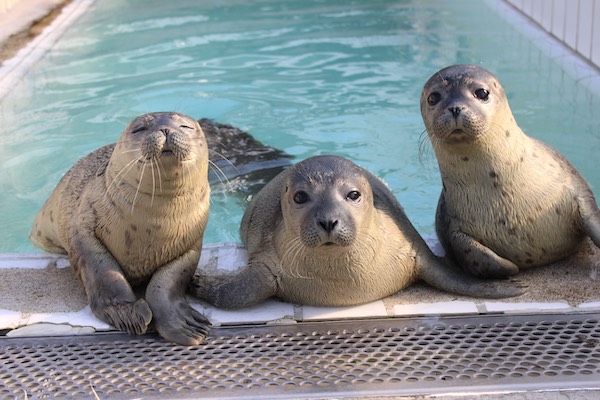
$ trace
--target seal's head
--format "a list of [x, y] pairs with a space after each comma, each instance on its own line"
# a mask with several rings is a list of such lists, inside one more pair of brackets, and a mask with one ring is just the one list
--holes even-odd
[[208, 149], [205, 137], [197, 121], [186, 115], [173, 112], [159, 112], [141, 115], [134, 119], [123, 132], [116, 145], [108, 167], [107, 178], [112, 182], [124, 183], [137, 188], [138, 192], [155, 194], [161, 191], [176, 188], [185, 189], [198, 174], [206, 179], [208, 167]]
[[374, 208], [373, 194], [367, 179], [360, 168], [349, 160], [332, 156], [317, 156], [305, 160], [291, 167], [286, 185], [282, 190], [281, 203], [285, 229], [293, 237], [299, 237], [301, 242], [305, 247], [318, 251], [333, 251], [345, 248], [354, 244], [362, 225], [370, 221]]
[[476, 65], [454, 65], [443, 69], [433, 75], [425, 84], [421, 97], [420, 104], [422, 116], [428, 133], [434, 145], [438, 141], [448, 144], [461, 143], [472, 143], [488, 133], [498, 132], [504, 121], [498, 121], [498, 116], [511, 115], [504, 90], [496, 78], [490, 72]]

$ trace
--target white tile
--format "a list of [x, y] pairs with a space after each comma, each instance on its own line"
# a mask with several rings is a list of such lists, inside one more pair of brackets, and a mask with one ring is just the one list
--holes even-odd
[[534, 0], [523, 0], [521, 10], [529, 16], [531, 16], [532, 13]]
[[577, 308], [587, 310], [600, 310], [600, 302], [596, 301], [597, 302], [585, 302], [578, 305]]
[[253, 307], [236, 310], [224, 310], [213, 307], [208, 307], [204, 313], [213, 325], [217, 326], [223, 324], [262, 323], [266, 323], [272, 321], [288, 318], [293, 318], [294, 314], [294, 307], [291, 303], [286, 303], [272, 299], [270, 299]]
[[578, 11], [578, 2], [572, 1], [574, 2], [568, 2], [566, 8], [565, 12], [564, 41], [567, 45], [573, 49], [576, 49], [577, 45], [578, 21], [579, 14]]
[[523, 8], [523, 1], [525, 0], [507, 0], [508, 2], [509, 3], [513, 5], [516, 8], [520, 10]]
[[565, 25], [565, 16], [567, 4], [567, 0], [553, 0], [552, 22], [552, 26], [551, 33], [562, 41], [564, 39]]
[[552, 24], [553, 2], [543, 1], [542, 4], [542, 10], [540, 24], [546, 31], [551, 32]]
[[203, 246], [201, 257], [199, 261], [199, 267], [204, 269], [231, 272], [235, 271], [247, 264], [247, 252], [241, 244], [233, 243], [211, 243]]
[[[592, 41], [593, 16], [594, 0], [580, 0], [579, 3], [578, 29], [576, 50], [585, 57], [589, 59], [591, 58]], [[600, 2], [598, 2], [598, 7], [600, 7]]]
[[50, 264], [54, 262], [62, 264], [66, 262], [68, 266], [68, 260], [66, 256], [49, 253], [2, 253], [0, 256], [0, 268], [16, 268], [39, 269], [45, 268]]
[[89, 305], [79, 311], [75, 312], [53, 313], [41, 313], [29, 315], [26, 322], [27, 325], [43, 323], [60, 324], [68, 324], [72, 326], [85, 327], [91, 327], [99, 331], [115, 330], [110, 325], [96, 318], [92, 313]]
[[419, 303], [403, 305], [395, 305], [393, 309], [395, 316], [435, 315], [466, 314], [478, 314], [479, 312], [477, 306], [474, 302], [466, 301], [452, 301], [448, 302], [426, 303]]
[[499, 302], [483, 302], [487, 313], [519, 311], [524, 312], [538, 312], [560, 310], [567, 310], [571, 309], [570, 305], [564, 302], [548, 303], [537, 303], [533, 302], [529, 303], [521, 303]]
[[533, 0], [532, 5], [531, 15], [530, 15], [532, 19], [541, 25], [542, 25], [543, 6], [544, 6], [545, 1], [543, 0]]
[[591, 60], [596, 66], [600, 67], [600, 5], [596, 1], [594, 8], [593, 24], [592, 37], [592, 41]]
[[0, 329], [13, 329], [19, 326], [19, 323], [23, 315], [19, 312], [10, 310], [0, 309]]
[[382, 300], [360, 305], [343, 307], [326, 307], [304, 306], [302, 308], [302, 320], [322, 320], [333, 319], [356, 318], [381, 317], [387, 317], [388, 313]]
[[29, 325], [12, 330], [6, 334], [9, 337], [25, 337], [48, 336], [66, 336], [88, 334], [95, 333], [95, 329], [91, 327], [72, 326], [67, 324], [36, 323], [38, 324]]

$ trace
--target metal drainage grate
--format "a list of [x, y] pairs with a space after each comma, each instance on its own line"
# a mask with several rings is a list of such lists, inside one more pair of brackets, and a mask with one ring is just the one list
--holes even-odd
[[600, 314], [460, 317], [339, 321], [277, 326], [250, 326], [217, 328], [203, 345], [188, 347], [173, 345], [153, 336], [130, 336], [123, 334], [101, 334], [73, 337], [31, 338], [0, 338], [0, 398], [24, 399], [85, 397], [102, 399], [211, 397], [254, 398], [261, 396], [276, 398], [377, 394], [400, 395], [466, 391], [547, 389], [600, 388]]

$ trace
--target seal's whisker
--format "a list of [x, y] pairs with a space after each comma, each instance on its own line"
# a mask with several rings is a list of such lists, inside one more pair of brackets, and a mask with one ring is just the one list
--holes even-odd
[[424, 160], [426, 155], [431, 153], [428, 152], [432, 149], [431, 144], [431, 140], [427, 131], [427, 129], [426, 129], [420, 134], [419, 139], [418, 154], [419, 160], [421, 164], [425, 164]]
[[136, 190], [132, 203], [131, 213], [133, 214], [137, 197], [140, 189], [144, 174], [145, 169], [147, 164], [147, 162], [144, 162], [142, 168], [140, 175], [139, 181]]
[[152, 193], [150, 207], [152, 208], [155, 195], [155, 189], [156, 185], [154, 169], [154, 159], [151, 159], [150, 162], [150, 167], [152, 178]]
[[229, 180], [227, 176], [226, 175], [217, 164], [210, 160], [209, 161], [209, 166], [211, 166], [211, 169], [218, 171], [219, 172], [215, 174], [221, 183], [223, 183], [223, 179], [220, 178], [222, 177], [228, 184], [229, 182]]
[[[281, 266], [282, 266], [281, 270], [288, 274], [290, 276], [301, 279], [313, 279], [312, 277], [306, 276], [302, 276], [299, 271], [301, 264], [301, 256], [304, 245], [299, 237], [295, 237], [291, 242], [289, 248], [285, 252], [280, 259]], [[288, 268], [284, 268], [283, 265], [289, 265], [289, 272]]]
[[113, 179], [107, 189], [107, 194], [111, 194], [110, 193], [113, 188], [116, 188], [117, 180], [128, 173], [133, 167], [134, 165], [142, 159], [142, 157], [138, 157], [140, 158], [134, 159], [132, 160], [121, 169]]
[[163, 192], [162, 187], [162, 179], [160, 171], [159, 162], [160, 164], [160, 159], [157, 158], [153, 160], [155, 161], [152, 165], [152, 167], [153, 169], [155, 164], [156, 166], [156, 172], [158, 179], [158, 183], [160, 194], [162, 195]]
[[185, 177], [184, 180], [185, 187], [189, 187], [195, 183], [192, 180], [193, 173], [191, 169], [192, 168], [188, 162], [186, 165], [185, 171], [186, 169], [187, 171], [187, 178], [189, 179], [189, 183], [187, 184], [185, 184]]
[[[162, 169], [166, 176], [165, 168], [164, 170], [164, 165], [162, 164], [162, 160], [159, 158], [157, 158], [157, 168], [159, 172], [159, 176], [161, 167]], [[162, 194], [162, 178], [161, 180], [161, 186], [160, 188]]]
[[127, 150], [123, 150], [119, 153], [121, 154], [124, 154], [137, 152], [141, 152], [142, 150], [142, 148], [140, 147], [138, 148], [136, 148]]
[[209, 152], [211, 152], [215, 154], [225, 161], [239, 173], [240, 173], [239, 169], [226, 157], [224, 156], [220, 153], [215, 150], [213, 150], [209, 148]]

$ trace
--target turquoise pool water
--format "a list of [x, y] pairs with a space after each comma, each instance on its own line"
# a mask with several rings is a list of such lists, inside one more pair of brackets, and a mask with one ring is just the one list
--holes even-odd
[[[344, 155], [386, 179], [421, 234], [434, 235], [434, 213], [441, 185], [434, 155], [426, 144], [419, 151], [424, 128], [418, 106], [421, 87], [434, 71], [454, 63], [476, 63], [494, 72], [504, 85], [518, 122], [526, 132], [556, 147], [572, 161], [600, 196], [600, 174], [597, 160], [600, 153], [600, 101], [532, 43], [481, 1], [386, 0], [362, 1], [271, 0], [253, 1], [130, 1], [104, 0], [96, 2], [0, 103], [0, 219], [0, 252], [27, 252], [36, 250], [26, 238], [35, 214], [66, 170], [78, 159], [98, 147], [115, 141], [126, 124], [139, 113], [172, 110], [236, 125], [252, 133], [259, 140], [287, 151], [299, 160], [317, 154]], [[232, 195], [215, 188], [206, 242], [238, 241], [238, 227], [244, 205]]]

